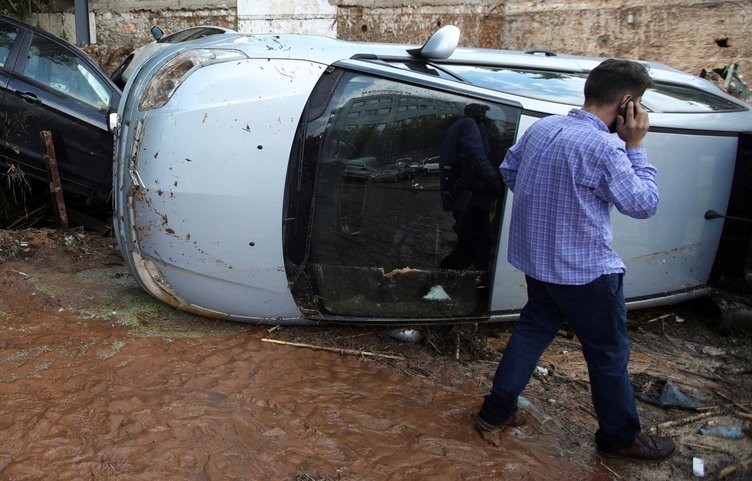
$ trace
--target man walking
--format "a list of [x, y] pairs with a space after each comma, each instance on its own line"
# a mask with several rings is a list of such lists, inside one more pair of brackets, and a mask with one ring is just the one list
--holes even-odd
[[657, 462], [669, 457], [677, 450], [671, 438], [643, 436], [627, 366], [630, 353], [623, 285], [625, 265], [611, 246], [612, 234], [609, 215], [613, 205], [620, 213], [643, 220], [655, 215], [659, 200], [655, 169], [648, 161], [642, 141], [649, 128], [648, 114], [640, 105], [640, 99], [652, 82], [642, 64], [625, 60], [609, 59], [597, 66], [589, 75], [584, 88], [585, 102], [582, 109], [574, 109], [565, 116], [551, 116], [537, 121], [508, 152], [500, 169], [505, 183], [514, 194], [509, 240], [508, 261], [526, 275], [528, 298], [495, 374], [492, 387], [475, 419], [477, 427], [485, 433], [523, 424], [525, 420], [517, 415], [517, 398], [526, 386], [541, 355], [554, 338], [562, 322], [567, 321], [579, 339], [588, 368], [592, 399], [599, 426], [595, 436], [597, 451], [605, 457]]

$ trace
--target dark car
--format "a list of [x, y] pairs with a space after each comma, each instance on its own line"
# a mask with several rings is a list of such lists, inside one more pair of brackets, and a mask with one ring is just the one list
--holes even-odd
[[95, 62], [83, 51], [62, 39], [42, 30], [5, 16], [0, 17], [0, 173], [14, 165], [29, 177], [47, 181], [48, 173], [44, 157], [45, 148], [40, 136], [41, 131], [50, 131], [63, 190], [101, 199], [108, 199], [112, 187], [112, 157], [113, 139], [107, 125], [108, 112], [117, 108], [121, 92]]

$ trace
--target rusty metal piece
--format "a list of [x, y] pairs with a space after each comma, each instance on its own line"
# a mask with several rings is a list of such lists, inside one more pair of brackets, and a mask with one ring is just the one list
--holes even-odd
[[60, 227], [67, 229], [69, 226], [67, 214], [57, 163], [54, 147], [52, 140], [52, 135], [50, 131], [40, 131], [40, 138], [45, 150], [44, 158], [48, 171], [50, 183], [50, 192], [54, 201], [55, 211]]

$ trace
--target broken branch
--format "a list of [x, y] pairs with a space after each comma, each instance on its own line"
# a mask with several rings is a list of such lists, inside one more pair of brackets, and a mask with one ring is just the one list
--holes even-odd
[[741, 469], [748, 467], [752, 462], [752, 457], [747, 457], [738, 463], [728, 466], [722, 469], [718, 474], [717, 479], [721, 479]]
[[392, 355], [382, 354], [359, 350], [321, 346], [308, 344], [283, 341], [274, 339], [262, 338], [261, 342], [267, 342], [276, 344], [307, 348], [315, 350], [319, 350], [353, 355], [375, 357], [396, 360], [405, 360], [404, 357]]
[[672, 313], [668, 313], [646, 321], [646, 323], [651, 323], [668, 318], [675, 315]]
[[730, 402], [735, 406], [745, 412], [749, 414], [752, 414], [752, 410], [749, 409], [739, 403], [735, 401], [725, 394], [720, 391], [714, 388], [713, 392], [720, 397], [721, 397]]
[[741, 418], [748, 420], [752, 420], [752, 414], [740, 412], [737, 412], [736, 415]]
[[700, 414], [692, 416], [670, 421], [664, 422], [651, 427], [649, 430], [651, 432], [662, 430], [668, 428], [682, 425], [699, 420], [707, 418], [713, 416], [717, 414], [717, 409]]
[[601, 458], [600, 464], [606, 469], [614, 476], [618, 479], [623, 479], [622, 477], [618, 475], [618, 474], [605, 464], [604, 464], [602, 459]]
[[718, 448], [709, 445], [697, 443], [682, 442], [682, 446], [693, 448], [710, 451], [718, 451]]

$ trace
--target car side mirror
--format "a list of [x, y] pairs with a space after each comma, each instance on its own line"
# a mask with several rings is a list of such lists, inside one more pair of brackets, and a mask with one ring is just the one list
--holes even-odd
[[437, 31], [424, 43], [422, 47], [408, 50], [409, 54], [414, 57], [429, 59], [445, 59], [450, 57], [458, 45], [460, 36], [460, 31], [458, 27], [451, 25], [446, 25]]
[[150, 31], [155, 40], [159, 40], [163, 37], [164, 33], [162, 29], [158, 26], [157, 27], [156, 25], [151, 27]]

